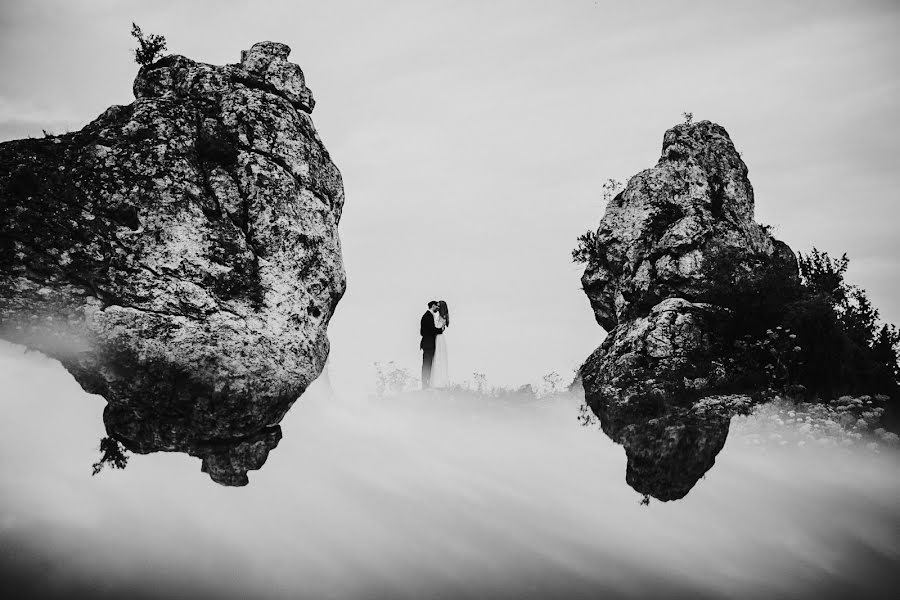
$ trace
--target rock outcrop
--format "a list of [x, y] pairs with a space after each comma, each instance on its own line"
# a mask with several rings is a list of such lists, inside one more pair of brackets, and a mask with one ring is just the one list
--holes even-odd
[[[625, 427], [673, 414], [673, 409], [690, 409], [698, 400], [718, 394], [729, 387], [726, 359], [733, 350], [736, 336], [751, 329], [796, 298], [799, 292], [798, 265], [792, 250], [754, 221], [754, 198], [746, 167], [724, 128], [707, 121], [674, 127], [665, 133], [661, 157], [656, 166], [636, 174], [609, 204], [589, 251], [590, 259], [581, 281], [599, 324], [610, 333], [581, 368], [587, 403], [599, 418], [605, 431], [622, 444]], [[661, 433], [672, 430], [655, 426]]]
[[[322, 370], [329, 348], [325, 330], [346, 285], [337, 229], [344, 199], [341, 176], [309, 118], [314, 102], [300, 67], [287, 61], [289, 47], [264, 41], [243, 52], [239, 64], [214, 67], [173, 54], [141, 69], [134, 83], [135, 102], [111, 107], [81, 131], [56, 137], [0, 143], [0, 336], [57, 357], [87, 391], [104, 396], [109, 401], [104, 417], [109, 433], [136, 452], [154, 446], [138, 439], [134, 423], [144, 422], [161, 449], [187, 451], [235, 440], [275, 439], [268, 432]], [[240, 473], [217, 477], [221, 482], [246, 483]]]
[[621, 431], [618, 437], [626, 452], [626, 482], [639, 493], [648, 495], [662, 501], [671, 501], [683, 498], [715, 463], [715, 458], [724, 446], [729, 431], [730, 419], [726, 417], [698, 417], [688, 411], [675, 411], [644, 421], [639, 421]]
[[626, 483], [638, 492], [662, 501], [682, 499], [714, 465], [716, 457], [724, 446], [729, 432], [731, 417], [740, 414], [747, 414], [753, 402], [749, 397], [740, 395], [707, 396], [703, 401], [687, 407], [666, 405], [651, 415], [632, 414], [602, 405], [596, 405], [603, 431], [613, 440], [623, 445], [626, 455]]
[[796, 294], [799, 287], [797, 260], [788, 246], [772, 237], [765, 228], [754, 222], [754, 196], [745, 165], [723, 127], [704, 121], [694, 124], [676, 126], [665, 133], [661, 157], [656, 166], [631, 177], [626, 188], [611, 201], [596, 233], [596, 245], [581, 281], [599, 324], [610, 333], [616, 326], [647, 315], [651, 308], [667, 298], [682, 298], [693, 303], [707, 303], [732, 308], [749, 300], [779, 303]]

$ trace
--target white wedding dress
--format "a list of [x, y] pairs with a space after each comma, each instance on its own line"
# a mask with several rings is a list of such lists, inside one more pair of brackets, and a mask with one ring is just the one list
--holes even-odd
[[[431, 375], [431, 388], [446, 388], [449, 384], [448, 357], [445, 329], [444, 333], [437, 335], [435, 339], [435, 352], [433, 360]], [[444, 327], [446, 324], [443, 318], [438, 314], [434, 314], [435, 326], [439, 328]]]

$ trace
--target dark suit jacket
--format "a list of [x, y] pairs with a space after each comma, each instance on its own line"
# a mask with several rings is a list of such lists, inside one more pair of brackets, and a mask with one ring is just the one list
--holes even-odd
[[438, 328], [434, 325], [434, 318], [432, 312], [427, 310], [422, 317], [420, 323], [420, 334], [422, 337], [420, 344], [420, 349], [434, 349], [436, 336], [442, 333], [442, 329]]

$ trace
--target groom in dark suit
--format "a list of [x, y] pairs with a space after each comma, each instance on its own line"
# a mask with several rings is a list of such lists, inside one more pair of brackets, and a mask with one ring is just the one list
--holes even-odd
[[420, 344], [423, 353], [422, 376], [422, 388], [426, 389], [430, 387], [430, 383], [432, 366], [435, 353], [436, 340], [436, 336], [442, 333], [443, 329], [435, 326], [434, 321], [434, 314], [438, 309], [438, 301], [430, 301], [428, 304], [428, 309], [423, 315], [420, 321], [420, 334], [422, 337]]

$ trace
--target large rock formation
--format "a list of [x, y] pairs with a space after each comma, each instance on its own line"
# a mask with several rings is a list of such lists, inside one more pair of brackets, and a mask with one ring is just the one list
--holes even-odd
[[[213, 66], [173, 55], [141, 68], [134, 83], [135, 102], [126, 106], [112, 106], [78, 133], [0, 143], [0, 336], [57, 357], [87, 391], [104, 396], [109, 401], [104, 417], [109, 432], [135, 451], [154, 449], [185, 451], [217, 441], [256, 439], [276, 423], [322, 369], [329, 350], [325, 329], [346, 286], [337, 229], [344, 198], [341, 177], [309, 118], [314, 103], [300, 67], [287, 61], [289, 47], [264, 41], [243, 52], [240, 64]], [[265, 433], [270, 448], [278, 439]]]
[[[601, 421], [604, 431], [623, 444], [626, 430], [632, 431], [634, 423], [646, 423], [691, 407], [694, 403], [728, 388], [727, 356], [732, 353], [736, 337], [759, 326], [797, 296], [799, 289], [798, 265], [793, 252], [754, 221], [754, 197], [745, 166], [724, 128], [707, 121], [674, 127], [665, 133], [661, 157], [656, 166], [636, 174], [609, 204], [589, 251], [590, 259], [581, 281], [599, 324], [610, 333], [599, 348], [587, 359], [581, 370], [588, 404]], [[658, 423], [649, 429], [672, 433], [672, 427], [659, 429]]]
[[626, 472], [626, 482], [639, 493], [648, 495], [662, 501], [678, 500], [684, 497], [715, 463], [715, 458], [724, 446], [729, 431], [730, 419], [726, 416], [698, 416], [690, 411], [677, 410], [651, 419], [636, 422], [621, 430], [617, 439], [625, 448], [627, 461]]
[[581, 280], [598, 322], [606, 331], [648, 314], [651, 308], [667, 298], [683, 298], [691, 302], [733, 307], [753, 299], [763, 302], [783, 303], [785, 297], [796, 293], [799, 285], [797, 262], [789, 246], [773, 238], [766, 229], [754, 222], [754, 196], [745, 165], [724, 128], [708, 121], [676, 126], [665, 133], [661, 157], [656, 166], [631, 177], [626, 188], [611, 201], [596, 233], [596, 246]]

